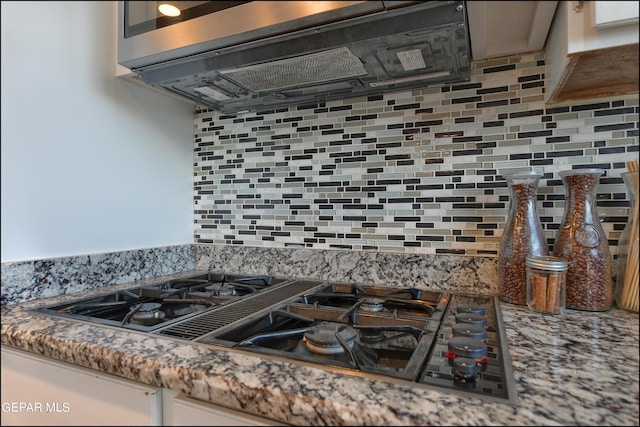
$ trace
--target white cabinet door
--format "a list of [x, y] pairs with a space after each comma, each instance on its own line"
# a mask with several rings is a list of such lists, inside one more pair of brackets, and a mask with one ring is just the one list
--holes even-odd
[[613, 1], [610, 0], [606, 1], [593, 1], [593, 12], [594, 28], [601, 28], [624, 25], [638, 22], [639, 18], [639, 1]]
[[164, 424], [168, 426], [283, 426], [288, 424], [276, 422], [272, 420], [251, 415], [227, 408], [189, 398], [168, 390], [164, 390]]
[[162, 425], [162, 396], [161, 389], [145, 385], [110, 375], [53, 360], [2, 345], [1, 354], [1, 390], [2, 402], [1, 425], [129, 425]]

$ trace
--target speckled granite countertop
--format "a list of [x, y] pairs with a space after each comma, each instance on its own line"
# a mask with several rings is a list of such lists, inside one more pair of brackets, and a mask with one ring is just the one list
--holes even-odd
[[[416, 388], [389, 382], [343, 375], [330, 371], [215, 347], [197, 345], [120, 330], [35, 314], [26, 310], [106, 291], [102, 289], [44, 299], [2, 308], [1, 344], [148, 384], [182, 392], [186, 395], [295, 425], [639, 425], [639, 343], [638, 314], [614, 309], [607, 312], [582, 312], [570, 310], [565, 315], [545, 316], [529, 312], [525, 307], [502, 303], [502, 315], [512, 359], [519, 401], [517, 406], [487, 401], [425, 388]], [[124, 288], [132, 285], [119, 285], [110, 289]]]

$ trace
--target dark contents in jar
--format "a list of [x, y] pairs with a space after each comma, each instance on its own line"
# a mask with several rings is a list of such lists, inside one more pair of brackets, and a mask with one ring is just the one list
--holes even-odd
[[[604, 311], [611, 308], [613, 301], [609, 246], [594, 210], [594, 203], [587, 198], [596, 191], [597, 177], [592, 174], [565, 175], [565, 182], [568, 193], [573, 195], [567, 199], [566, 216], [556, 242], [555, 255], [566, 260], [568, 264], [566, 283], [566, 307], [577, 309], [595, 311]], [[587, 214], [594, 217], [587, 218]]]
[[546, 244], [540, 244], [538, 236], [534, 235], [535, 230], [532, 223], [538, 219], [528, 217], [531, 213], [529, 204], [535, 199], [536, 185], [532, 184], [517, 184], [513, 183], [512, 188], [514, 196], [515, 210], [515, 216], [510, 218], [506, 225], [504, 232], [507, 238], [503, 239], [501, 247], [501, 255], [499, 260], [500, 278], [500, 298], [507, 302], [522, 305], [526, 305], [526, 257], [531, 254], [540, 255], [548, 255], [548, 249]]

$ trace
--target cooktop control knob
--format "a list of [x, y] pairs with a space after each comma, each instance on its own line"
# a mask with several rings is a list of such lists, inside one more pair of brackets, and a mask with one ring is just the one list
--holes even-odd
[[454, 337], [460, 336], [463, 337], [474, 338], [483, 341], [487, 338], [487, 330], [482, 326], [477, 324], [465, 323], [458, 323], [452, 326], [452, 332]]
[[459, 377], [457, 378], [471, 379], [475, 377], [475, 375], [481, 371], [481, 367], [477, 364], [475, 360], [468, 358], [463, 357], [459, 357], [454, 359], [452, 363], [454, 376]]
[[470, 358], [476, 360], [476, 362], [480, 363], [487, 357], [488, 351], [487, 345], [482, 341], [474, 338], [462, 337], [453, 337], [448, 342], [448, 349], [452, 359], [458, 357]]
[[485, 319], [484, 315], [473, 313], [462, 313], [455, 316], [456, 323], [468, 323], [482, 326], [483, 327], [487, 325], [486, 319]]
[[485, 316], [485, 308], [472, 304], [458, 304], [457, 309], [457, 313], [472, 313]]

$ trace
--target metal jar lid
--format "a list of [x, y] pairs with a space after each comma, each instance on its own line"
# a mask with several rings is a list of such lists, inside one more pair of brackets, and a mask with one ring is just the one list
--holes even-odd
[[550, 256], [528, 256], [526, 259], [526, 266], [542, 270], [555, 271], [566, 271], [568, 267], [568, 263], [563, 259], [558, 257]]

